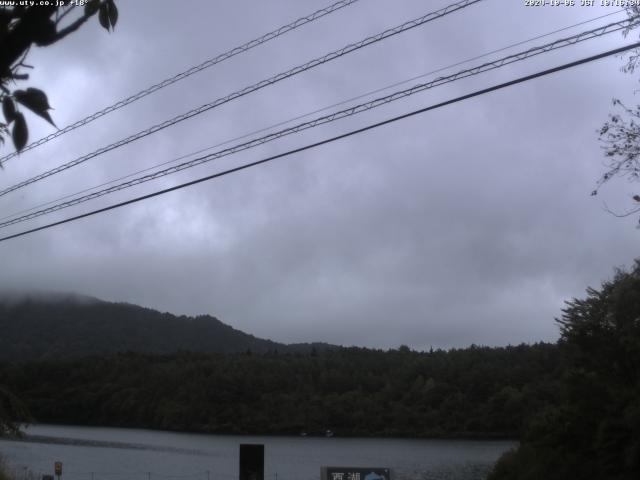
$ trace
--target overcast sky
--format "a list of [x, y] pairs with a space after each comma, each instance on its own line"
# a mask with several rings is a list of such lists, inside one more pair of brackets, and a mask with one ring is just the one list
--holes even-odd
[[[603, 157], [596, 132], [612, 110], [612, 96], [637, 103], [638, 76], [620, 73], [621, 58], [610, 58], [440, 109], [261, 166], [100, 215], [0, 244], [0, 288], [70, 291], [180, 314], [211, 314], [238, 329], [281, 342], [324, 341], [339, 344], [391, 348], [404, 344], [417, 348], [515, 344], [558, 339], [554, 318], [560, 316], [564, 301], [612, 276], [614, 266], [630, 265], [638, 251], [637, 218], [617, 219], [604, 211], [603, 202], [622, 211], [636, 186], [622, 179], [605, 187], [597, 198], [588, 196], [603, 170]], [[1, 217], [342, 101], [573, 24], [616, 11], [613, 7], [526, 7], [523, 0], [487, 0], [234, 101], [0, 199]], [[94, 20], [59, 44], [30, 52], [29, 62], [35, 66], [27, 85], [46, 89], [57, 125], [64, 126], [148, 86], [324, 6], [331, 0], [207, 1], [119, 0], [120, 19], [110, 35]], [[162, 121], [353, 42], [447, 5], [450, 1], [361, 0], [351, 6], [200, 73], [6, 163], [0, 179], [3, 188]], [[491, 72], [443, 86], [347, 120], [343, 120], [2, 231], [3, 235], [57, 220], [281, 152], [510, 79], [625, 44], [630, 40], [617, 33]], [[495, 58], [625, 17], [622, 13], [490, 56]], [[29, 115], [31, 141], [53, 132], [53, 127]], [[449, 74], [480, 63], [481, 59], [438, 74]]]

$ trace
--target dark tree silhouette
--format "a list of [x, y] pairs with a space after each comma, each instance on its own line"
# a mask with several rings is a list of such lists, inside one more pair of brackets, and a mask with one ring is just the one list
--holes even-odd
[[6, 6], [0, 7], [0, 100], [2, 104], [4, 122], [0, 122], [0, 142], [4, 143], [5, 137], [11, 136], [15, 147], [19, 152], [28, 142], [28, 128], [20, 107], [24, 107], [55, 126], [49, 113], [50, 107], [46, 94], [39, 88], [14, 89], [10, 88], [18, 82], [26, 81], [29, 77], [27, 70], [33, 67], [24, 62], [32, 46], [45, 47], [58, 42], [77, 30], [90, 18], [97, 14], [100, 23], [108, 32], [115, 27], [118, 17], [118, 11], [114, 0], [89, 0], [82, 9], [73, 3], [57, 6], [52, 2], [48, 5], [27, 6], [19, 4], [11, 7]]
[[28, 409], [22, 401], [6, 388], [0, 386], [0, 437], [5, 436], [15, 436], [20, 434], [19, 426], [19, 422], [28, 422], [31, 418]]
[[588, 288], [585, 299], [574, 299], [568, 302], [559, 323], [561, 330], [560, 346], [564, 352], [568, 365], [561, 378], [559, 393], [560, 401], [546, 407], [529, 421], [519, 448], [501, 459], [489, 480], [573, 479], [578, 480], [628, 480], [640, 478], [640, 261], [636, 261], [631, 271], [617, 270], [613, 280], [604, 282], [600, 289]]

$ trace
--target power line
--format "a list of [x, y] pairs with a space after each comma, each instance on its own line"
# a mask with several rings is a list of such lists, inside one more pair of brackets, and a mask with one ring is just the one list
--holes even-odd
[[535, 47], [490, 62], [421, 84], [342, 110], [257, 138], [181, 164], [140, 177], [64, 202], [13, 219], [0, 222], [0, 229], [5, 227], [26, 221], [73, 206], [128, 188], [190, 168], [214, 160], [258, 146], [283, 137], [358, 114], [435, 87], [492, 70], [545, 53], [627, 28], [637, 19], [633, 18], [613, 23], [590, 30], [540, 46]]
[[19, 154], [37, 147], [49, 141], [95, 120], [170, 85], [201, 71], [276, 38], [354, 3], [359, 0], [341, 0], [325, 8], [321, 9], [250, 41], [242, 45], [220, 54], [186, 70], [153, 85], [69, 125], [24, 147], [20, 152], [13, 152], [0, 158], [0, 165]]
[[331, 61], [365, 47], [465, 8], [484, 0], [463, 0], [404, 23], [400, 25], [364, 39], [356, 43], [350, 44], [342, 48], [259, 82], [180, 115], [101, 148], [64, 164], [6, 188], [0, 191], [0, 197], [4, 195], [83, 163], [95, 157], [142, 138], [175, 124], [273, 84]]
[[191, 152], [161, 163], [93, 186], [37, 205], [0, 218], [0, 222], [5, 220], [52, 204], [131, 177], [187, 158], [224, 145], [267, 131], [333, 108], [376, 94], [394, 87], [450, 69], [493, 54], [508, 50], [516, 46], [522, 45], [539, 39], [611, 16], [626, 11], [623, 9], [596, 17], [549, 32], [493, 50], [423, 74], [382, 87], [310, 112], [250, 132], [199, 150]]
[[8, 240], [91, 216], [145, 200], [174, 191], [256, 166], [281, 158], [308, 150], [389, 124], [407, 118], [498, 90], [571, 68], [640, 47], [640, 42], [631, 44], [578, 60], [499, 84], [407, 113], [326, 139], [259, 160], [181, 184], [128, 200], [72, 217], [0, 238], [0, 242]]
[[96, 189], [152, 170], [225, 145], [240, 140], [244, 139], [256, 134], [262, 133], [321, 112], [376, 94], [421, 78], [427, 77], [454, 67], [462, 65], [478, 59], [484, 58], [493, 54], [508, 50], [516, 46], [522, 45], [564, 31], [624, 12], [626, 11], [622, 9], [617, 11], [599, 16], [524, 40], [458, 62], [453, 64], [379, 88], [303, 114], [261, 128], [224, 141], [172, 159], [125, 175], [48, 201], [13, 213], [0, 218], [0, 222], [7, 219], [29, 212]]

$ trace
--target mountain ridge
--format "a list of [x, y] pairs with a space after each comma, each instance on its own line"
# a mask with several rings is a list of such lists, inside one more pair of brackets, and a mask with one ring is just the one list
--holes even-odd
[[263, 353], [271, 351], [292, 352], [306, 352], [315, 349], [338, 348], [332, 345], [321, 343], [307, 343], [288, 344], [260, 338], [232, 327], [211, 315], [200, 315], [194, 316], [176, 315], [129, 303], [105, 301], [97, 298], [70, 293], [46, 292], [11, 294], [0, 291], [0, 361], [25, 361], [113, 354], [128, 351], [134, 352], [167, 354], [185, 351], [208, 353], [233, 353], [248, 352]]

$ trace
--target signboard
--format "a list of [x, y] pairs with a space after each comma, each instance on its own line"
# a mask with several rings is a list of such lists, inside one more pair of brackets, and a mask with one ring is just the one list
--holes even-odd
[[240, 444], [240, 457], [239, 480], [264, 480], [264, 444]]
[[321, 467], [321, 480], [391, 480], [391, 473], [389, 468], [371, 467]]
[[54, 464], [54, 471], [56, 476], [61, 476], [62, 474], [62, 462], [58, 461], [57, 460]]

